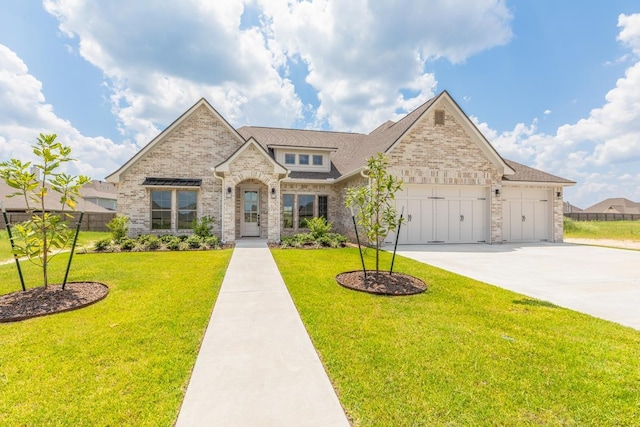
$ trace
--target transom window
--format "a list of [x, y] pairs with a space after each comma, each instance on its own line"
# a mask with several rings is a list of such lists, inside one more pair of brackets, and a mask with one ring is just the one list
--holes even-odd
[[295, 154], [291, 153], [285, 153], [285, 164], [295, 164], [295, 158], [296, 158]]

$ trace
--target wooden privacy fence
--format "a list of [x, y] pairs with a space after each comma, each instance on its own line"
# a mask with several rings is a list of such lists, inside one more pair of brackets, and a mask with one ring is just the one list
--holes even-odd
[[[116, 213], [114, 212], [103, 213], [89, 212], [85, 212], [81, 226], [81, 230], [86, 231], [109, 231], [106, 225], [109, 221], [115, 217]], [[7, 212], [8, 219], [11, 224], [13, 224], [25, 221], [29, 219], [29, 214], [22, 212]], [[75, 229], [76, 225], [76, 218], [79, 218], [81, 212], [71, 212], [72, 218], [69, 219], [69, 227]], [[4, 220], [0, 219], [0, 229], [5, 229], [5, 225]]]
[[564, 216], [578, 221], [609, 221], [636, 220], [640, 220], [640, 214], [631, 214], [609, 213], [596, 213], [576, 212], [571, 213], [564, 213]]

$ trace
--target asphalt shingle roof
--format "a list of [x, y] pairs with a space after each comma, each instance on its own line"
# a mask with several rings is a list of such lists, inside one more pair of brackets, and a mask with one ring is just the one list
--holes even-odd
[[[385, 153], [398, 141], [440, 96], [436, 96], [409, 113], [397, 122], [387, 121], [368, 134], [324, 131], [274, 128], [246, 126], [238, 129], [238, 133], [246, 140], [252, 137], [267, 150], [269, 146], [283, 146], [334, 149], [330, 154], [332, 169], [330, 173], [305, 172], [291, 172], [290, 178], [315, 179], [338, 178], [343, 175], [353, 172], [366, 165], [366, 160], [379, 152]], [[573, 181], [558, 177], [513, 161], [504, 159], [507, 164], [515, 170], [515, 174], [503, 177], [505, 181], [518, 181], [573, 184]]]

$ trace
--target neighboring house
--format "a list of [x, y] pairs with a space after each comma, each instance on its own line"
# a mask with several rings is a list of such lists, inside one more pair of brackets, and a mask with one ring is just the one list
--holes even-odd
[[103, 207], [111, 211], [115, 211], [117, 207], [117, 186], [113, 183], [95, 180], [92, 180], [91, 182], [83, 186], [80, 193], [84, 200]]
[[577, 207], [573, 205], [569, 202], [568, 201], [563, 203], [563, 213], [576, 213], [583, 212], [583, 209]]
[[625, 198], [609, 198], [585, 209], [584, 212], [589, 213], [603, 213], [626, 214], [640, 214], [640, 203], [634, 202]]
[[[0, 200], [4, 209], [8, 212], [17, 213], [24, 213], [27, 209], [26, 199], [21, 195], [10, 197], [7, 196], [20, 191], [7, 185], [4, 181], [0, 181]], [[63, 208], [60, 202], [60, 193], [50, 190], [45, 198], [45, 210], [49, 211], [58, 212]], [[76, 211], [82, 211], [94, 213], [110, 213], [111, 211], [96, 204], [91, 202], [78, 199], [77, 202]], [[29, 200], [31, 208], [37, 211], [41, 207]], [[64, 211], [71, 212], [67, 206]]]
[[368, 158], [381, 151], [389, 158], [390, 172], [404, 180], [403, 190], [397, 194], [397, 206], [406, 219], [399, 236], [400, 243], [489, 243], [535, 241], [562, 241], [563, 188], [575, 183], [502, 158], [445, 90], [396, 122], [388, 121], [368, 134], [255, 127], [233, 128], [205, 99], [201, 99], [107, 179], [118, 185], [118, 212], [131, 218], [130, 233], [188, 233], [192, 219], [205, 215], [216, 217], [215, 231], [228, 243], [244, 237], [262, 237], [274, 242], [284, 235], [304, 230], [304, 220], [321, 215], [333, 223], [335, 231], [351, 235], [353, 228], [350, 213], [345, 207], [346, 188], [367, 183], [362, 175]]

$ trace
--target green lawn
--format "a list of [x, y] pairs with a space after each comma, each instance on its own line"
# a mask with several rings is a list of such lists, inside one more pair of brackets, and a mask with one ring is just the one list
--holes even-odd
[[576, 221], [564, 218], [564, 236], [568, 238], [604, 239], [623, 240], [631, 240], [640, 241], [640, 221]]
[[[78, 237], [77, 249], [84, 247], [90, 247], [95, 242], [110, 236], [110, 232], [81, 231]], [[12, 259], [11, 248], [6, 230], [0, 230], [0, 262], [6, 261]]]
[[[297, 307], [348, 414], [356, 426], [482, 426], [490, 425], [623, 426], [640, 426], [640, 332], [488, 285], [403, 258], [396, 259], [397, 270], [422, 278], [428, 285], [428, 293], [407, 297], [381, 297], [348, 290], [337, 285], [333, 277], [340, 272], [357, 269], [360, 261], [356, 249], [310, 251], [289, 249], [272, 251]], [[373, 257], [370, 251], [366, 257], [370, 263]]]
[[[0, 324], [0, 426], [171, 426], [175, 421], [199, 346], [231, 254], [230, 250], [217, 251], [145, 253], [81, 254], [74, 257], [69, 281], [90, 280], [106, 283], [111, 288], [107, 298], [89, 307], [74, 311], [16, 323]], [[0, 295], [20, 289], [14, 264], [0, 266]], [[52, 283], [60, 283], [68, 254], [53, 261], [50, 279]], [[40, 274], [30, 265], [24, 262], [25, 274], [29, 287], [39, 285]]]

